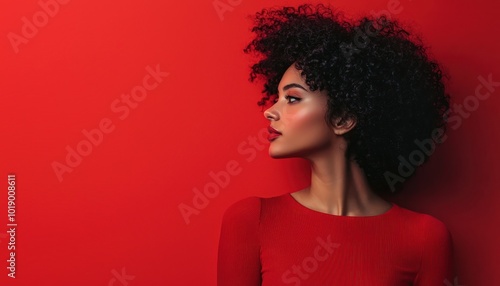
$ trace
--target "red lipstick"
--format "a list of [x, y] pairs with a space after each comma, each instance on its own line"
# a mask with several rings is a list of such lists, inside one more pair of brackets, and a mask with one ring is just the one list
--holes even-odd
[[268, 128], [269, 135], [268, 136], [268, 140], [271, 141], [275, 140], [275, 139], [281, 135], [282, 135], [281, 132], [277, 131], [277, 130], [270, 126]]

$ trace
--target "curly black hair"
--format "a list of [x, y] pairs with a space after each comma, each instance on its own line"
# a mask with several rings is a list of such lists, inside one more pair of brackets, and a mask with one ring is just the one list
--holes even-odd
[[[410, 153], [418, 148], [414, 141], [428, 139], [436, 129], [441, 129], [440, 135], [434, 138], [438, 144], [446, 129], [446, 113], [450, 104], [443, 82], [445, 76], [437, 62], [430, 57], [421, 39], [406, 28], [398, 21], [386, 17], [364, 16], [355, 21], [346, 20], [342, 13], [329, 6], [305, 4], [296, 7], [276, 7], [263, 10], [249, 17], [254, 21], [251, 30], [256, 36], [242, 51], [258, 57], [258, 61], [252, 65], [249, 80], [253, 83], [257, 77], [264, 80], [263, 96], [257, 104], [264, 107], [266, 103], [277, 96], [279, 83], [284, 72], [293, 64], [301, 72], [311, 90], [326, 90], [328, 98], [325, 120], [330, 127], [334, 119], [353, 116], [358, 124], [344, 136], [349, 143], [345, 155], [355, 160], [364, 171], [368, 181], [377, 194], [386, 195], [401, 189], [402, 183], [392, 187], [389, 193], [387, 173], [397, 174], [401, 163], [400, 156], [407, 158]], [[418, 166], [429, 160], [427, 155]]]

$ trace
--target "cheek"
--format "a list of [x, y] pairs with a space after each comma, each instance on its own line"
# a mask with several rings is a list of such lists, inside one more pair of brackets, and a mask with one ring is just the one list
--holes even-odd
[[324, 110], [317, 107], [312, 107], [308, 108], [302, 108], [294, 112], [288, 113], [285, 117], [286, 124], [286, 128], [289, 132], [293, 132], [295, 134], [299, 133], [299, 135], [311, 134], [315, 134], [319, 132], [324, 132]]

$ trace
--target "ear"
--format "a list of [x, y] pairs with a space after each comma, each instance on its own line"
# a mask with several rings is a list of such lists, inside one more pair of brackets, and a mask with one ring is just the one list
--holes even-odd
[[353, 129], [356, 125], [357, 121], [355, 117], [351, 115], [344, 115], [333, 120], [333, 124], [332, 129], [336, 135], [342, 135], [348, 132]]

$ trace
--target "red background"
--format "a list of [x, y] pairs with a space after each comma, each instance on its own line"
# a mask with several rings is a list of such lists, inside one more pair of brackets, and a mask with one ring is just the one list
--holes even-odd
[[[24, 43], [13, 45], [9, 39], [10, 32], [22, 37], [23, 17], [33, 23], [33, 16], [43, 10], [37, 1], [3, 0], [0, 14], [1, 86], [0, 123], [2, 136], [0, 147], [2, 185], [0, 195], [0, 285], [215, 285], [217, 244], [222, 213], [232, 202], [248, 196], [272, 196], [301, 189], [309, 183], [308, 167], [299, 159], [275, 160], [268, 156], [266, 142], [250, 142], [268, 124], [256, 104], [262, 87], [247, 81], [251, 59], [241, 51], [250, 38], [248, 15], [270, 5], [299, 4], [303, 1], [279, 1], [219, 0], [232, 7], [219, 16], [212, 1], [67, 1]], [[445, 222], [453, 235], [458, 273], [457, 281], [442, 285], [493, 285], [498, 279], [494, 270], [500, 268], [498, 166], [500, 136], [497, 132], [500, 90], [496, 89], [455, 129], [450, 129], [447, 139], [408, 183], [404, 192], [392, 199], [403, 207], [431, 214]], [[451, 78], [447, 86], [457, 104], [474, 95], [480, 76], [500, 81], [498, 28], [500, 23], [496, 1], [418, 1], [402, 0], [393, 16], [413, 26], [431, 48], [432, 55], [441, 62]], [[87, 139], [81, 131], [96, 129], [103, 118], [108, 118], [114, 127], [79, 163], [59, 181], [52, 167], [54, 161], [64, 164], [68, 146], [74, 148]], [[15, 172], [17, 187], [16, 279], [7, 278], [7, 176]], [[111, 107], [113, 102], [142, 84], [148, 67], [170, 73], [122, 120]], [[239, 167], [229, 180], [187, 224], [179, 210], [180, 203], [193, 206], [194, 188], [201, 190], [217, 181], [209, 174], [224, 171], [231, 162]], [[390, 9], [393, 1], [336, 1], [331, 3], [353, 16]], [[116, 278], [117, 273], [126, 273], [128, 279], [121, 281]], [[43, 24], [43, 14], [37, 21]]]

